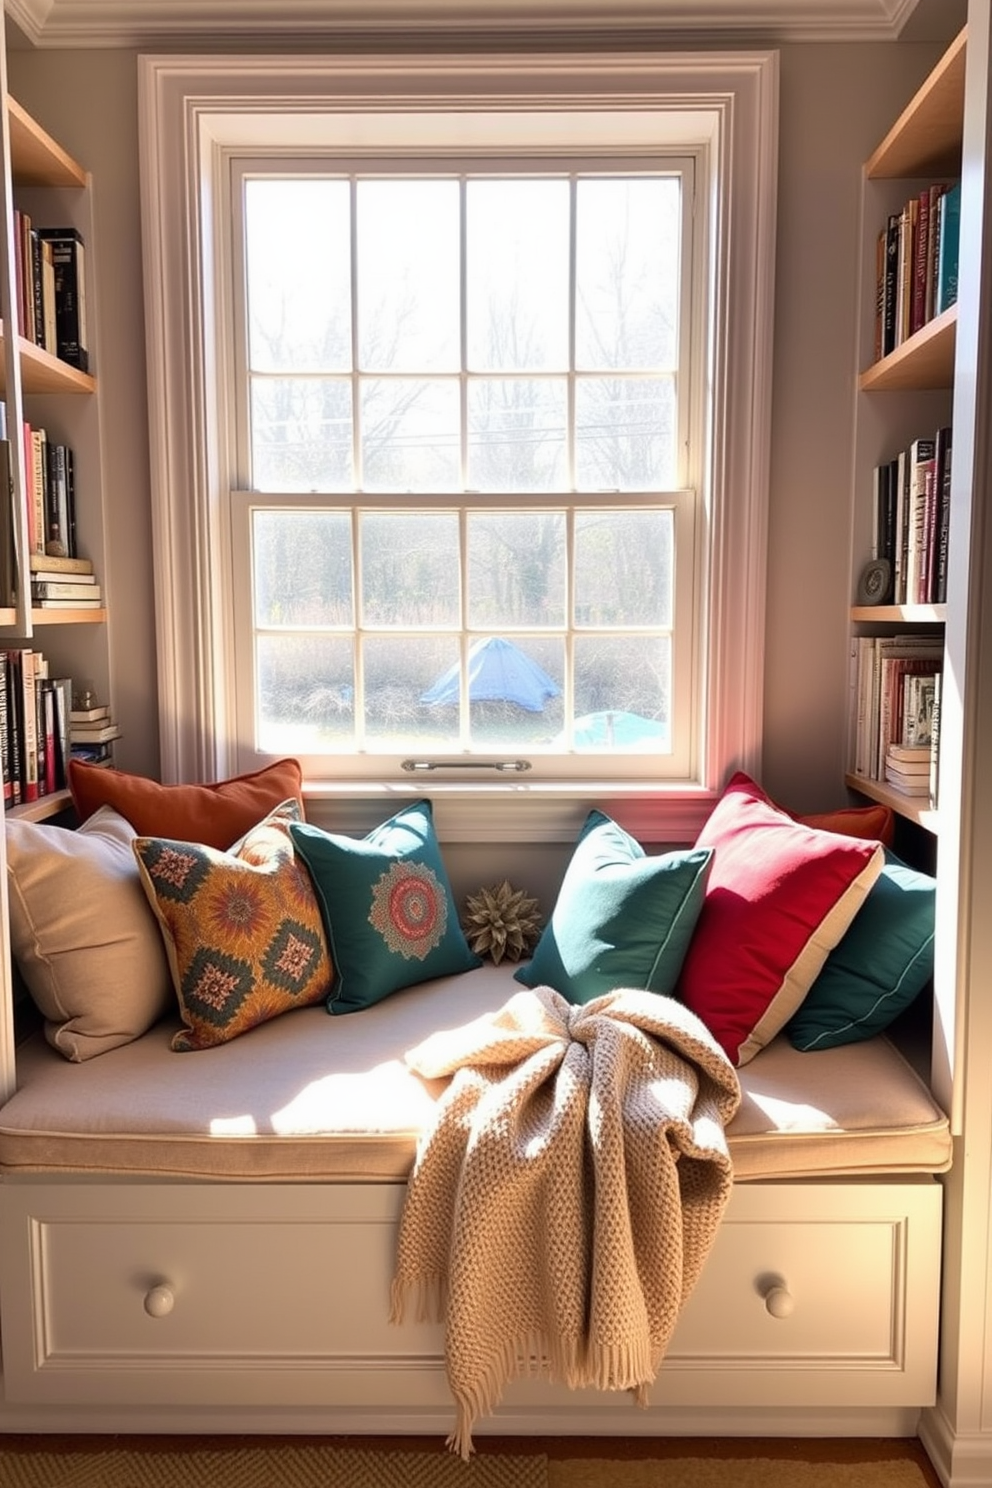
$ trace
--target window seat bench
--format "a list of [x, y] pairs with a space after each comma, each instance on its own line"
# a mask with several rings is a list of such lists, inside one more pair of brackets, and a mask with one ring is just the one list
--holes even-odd
[[[440, 1328], [432, 1324], [387, 1322], [395, 1229], [418, 1136], [440, 1089], [408, 1073], [402, 1054], [435, 1029], [456, 1027], [499, 1007], [519, 988], [506, 964], [414, 986], [363, 1012], [331, 1018], [322, 1007], [297, 1010], [216, 1049], [179, 1054], [169, 1047], [178, 1022], [164, 1020], [139, 1039], [85, 1063], [70, 1064], [36, 1035], [17, 1050], [18, 1090], [0, 1110], [0, 1276], [3, 1366], [0, 1430], [446, 1432], [452, 1423]], [[952, 1162], [949, 1124], [912, 1066], [885, 1036], [820, 1053], [799, 1053], [781, 1036], [740, 1071], [744, 1100], [728, 1131], [735, 1189], [701, 1280], [684, 1310], [645, 1411], [625, 1398], [520, 1379], [477, 1430], [524, 1434], [909, 1435], [935, 1391], [940, 1262], [941, 1174]]]

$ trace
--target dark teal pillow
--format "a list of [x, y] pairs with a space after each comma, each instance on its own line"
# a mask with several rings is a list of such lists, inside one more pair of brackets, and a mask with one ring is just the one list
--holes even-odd
[[649, 857], [636, 840], [604, 813], [594, 810], [589, 814], [568, 864], [552, 915], [529, 962], [517, 970], [514, 977], [528, 987], [549, 985], [573, 1003], [585, 1003], [616, 988], [639, 988], [671, 996], [702, 904], [713, 850], [701, 847]]
[[915, 999], [933, 976], [936, 879], [911, 868], [886, 848], [884, 867], [844, 936], [831, 953], [799, 1009], [784, 1028], [794, 1047], [805, 1052], [864, 1040], [884, 1030]]
[[296, 849], [309, 868], [316, 889], [333, 962], [334, 978], [327, 1006], [334, 1015], [369, 1007], [401, 988], [423, 981], [479, 967], [483, 963], [470, 949], [462, 931], [434, 829], [430, 802], [424, 799], [405, 808], [362, 839], [331, 834], [310, 823], [293, 823], [290, 828]]

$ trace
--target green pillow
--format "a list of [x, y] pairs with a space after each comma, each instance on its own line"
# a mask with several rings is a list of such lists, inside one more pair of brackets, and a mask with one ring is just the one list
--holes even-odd
[[886, 848], [884, 868], [844, 936], [831, 953], [799, 1009], [787, 1024], [785, 1030], [794, 1047], [805, 1052], [864, 1040], [883, 1030], [917, 997], [934, 973], [935, 878], [911, 868]]
[[483, 963], [470, 949], [462, 931], [434, 829], [431, 804], [424, 799], [402, 810], [363, 839], [335, 835], [309, 823], [293, 823], [290, 828], [296, 849], [309, 868], [316, 889], [334, 968], [334, 979], [327, 1005], [332, 1014], [344, 1013], [371, 1006], [399, 989], [422, 981], [475, 968]]
[[585, 1003], [616, 988], [636, 988], [672, 995], [702, 903], [712, 855], [711, 848], [694, 848], [649, 857], [637, 841], [606, 815], [596, 809], [589, 814], [571, 857], [550, 919], [529, 962], [517, 970], [514, 977], [528, 987], [549, 985], [573, 1003]]

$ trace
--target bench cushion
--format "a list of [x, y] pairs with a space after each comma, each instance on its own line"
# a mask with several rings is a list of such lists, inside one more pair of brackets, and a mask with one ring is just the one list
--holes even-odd
[[[217, 1048], [178, 1055], [169, 1048], [179, 1020], [166, 1018], [141, 1038], [84, 1064], [69, 1064], [37, 1036], [18, 1049], [18, 1091], [0, 1111], [0, 1174], [62, 1171], [268, 1181], [403, 1180], [411, 1169], [417, 1138], [443, 1085], [422, 1080], [407, 1071], [402, 1055], [434, 1030], [455, 1027], [500, 1008], [519, 988], [510, 966], [486, 964], [478, 970], [409, 987], [367, 1010], [332, 1019], [321, 1006], [295, 1010]], [[801, 1054], [781, 1035], [739, 1072], [744, 1100], [728, 1131], [736, 1179], [930, 1173], [949, 1167], [951, 1146], [947, 1120], [914, 1070], [884, 1035], [843, 1048]]]

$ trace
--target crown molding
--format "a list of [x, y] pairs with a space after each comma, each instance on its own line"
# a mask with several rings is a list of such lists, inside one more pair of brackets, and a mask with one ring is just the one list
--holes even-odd
[[919, 0], [759, 0], [751, 5], [735, 0], [587, 0], [6, 0], [5, 9], [30, 46], [39, 48], [144, 47], [185, 42], [201, 44], [317, 40], [338, 36], [373, 38], [385, 31], [414, 38], [443, 33], [494, 35], [505, 41], [509, 31], [524, 37], [552, 32], [629, 34], [635, 32], [692, 37], [717, 31], [726, 36], [774, 41], [889, 41], [897, 39]]

